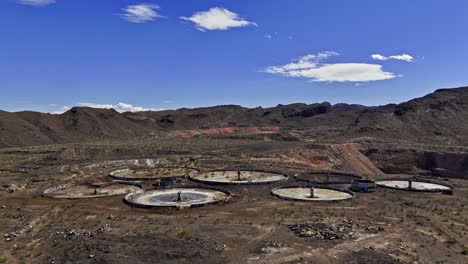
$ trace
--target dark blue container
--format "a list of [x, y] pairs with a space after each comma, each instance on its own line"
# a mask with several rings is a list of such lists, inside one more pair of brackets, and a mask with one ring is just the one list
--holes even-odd
[[354, 180], [351, 187], [351, 190], [357, 192], [375, 192], [377, 186], [375, 181], [371, 180]]

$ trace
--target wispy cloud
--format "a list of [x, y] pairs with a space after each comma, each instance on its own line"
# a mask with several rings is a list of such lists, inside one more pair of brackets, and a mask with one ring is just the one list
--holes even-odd
[[121, 10], [125, 13], [120, 14], [121, 18], [129, 22], [136, 23], [142, 23], [154, 20], [155, 18], [162, 17], [156, 10], [160, 9], [159, 5], [153, 4], [140, 4], [136, 5], [129, 5]]
[[19, 0], [19, 3], [24, 5], [37, 6], [44, 6], [56, 3], [56, 0]]
[[180, 19], [188, 21], [195, 23], [197, 29], [201, 31], [214, 30], [227, 30], [234, 27], [243, 27], [252, 25], [256, 26], [257, 24], [246, 20], [241, 17], [237, 14], [226, 9], [222, 8], [215, 7], [206, 11], [198, 12], [194, 14], [190, 17], [180, 17]]
[[271, 34], [267, 34], [263, 36], [265, 37], [264, 38], [268, 39], [272, 39], [272, 35]]
[[357, 63], [341, 63], [325, 64], [322, 61], [330, 57], [340, 55], [336, 52], [330, 51], [314, 54], [309, 54], [301, 57], [288, 64], [268, 67], [262, 70], [264, 72], [281, 75], [289, 77], [304, 78], [308, 78], [313, 82], [364, 82], [391, 79], [397, 77], [396, 75], [390, 72], [386, 72], [382, 70], [382, 66], [377, 64]]
[[372, 59], [379, 60], [387, 60], [392, 59], [401, 60], [409, 62], [413, 62], [414, 61], [414, 57], [410, 55], [406, 54], [396, 55], [388, 56], [388, 57], [378, 54], [372, 54], [371, 57]]

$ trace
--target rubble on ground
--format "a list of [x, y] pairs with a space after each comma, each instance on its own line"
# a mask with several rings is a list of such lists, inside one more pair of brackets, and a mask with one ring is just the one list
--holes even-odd
[[347, 239], [353, 239], [357, 237], [358, 232], [363, 232], [368, 233], [375, 234], [384, 230], [382, 227], [367, 226], [363, 226], [350, 220], [345, 219], [338, 223], [329, 224], [321, 223], [309, 223], [288, 225], [289, 229], [293, 232], [298, 236], [310, 240], [324, 240]]

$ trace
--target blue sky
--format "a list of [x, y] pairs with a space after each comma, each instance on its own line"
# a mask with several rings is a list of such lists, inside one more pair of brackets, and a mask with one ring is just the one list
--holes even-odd
[[59, 112], [76, 105], [87, 105], [99, 107], [116, 107], [119, 111], [149, 109], [170, 109], [228, 104], [236, 104], [251, 107], [303, 102], [308, 103], [327, 101], [376, 105], [401, 102], [430, 93], [438, 88], [448, 88], [468, 85], [468, 0], [394, 0], [390, 1], [358, 0], [150, 0], [143, 1], [129, 0], [0, 0], [0, 109], [9, 111], [32, 110], [46, 112]]

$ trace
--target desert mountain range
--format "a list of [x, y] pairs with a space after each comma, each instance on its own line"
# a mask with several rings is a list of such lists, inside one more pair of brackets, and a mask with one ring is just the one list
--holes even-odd
[[354, 142], [365, 141], [425, 143], [449, 145], [468, 145], [468, 87], [450, 89], [440, 89], [431, 94], [402, 103], [375, 107], [369, 107], [360, 105], [340, 104], [332, 105], [327, 102], [312, 104], [299, 103], [266, 108], [247, 108], [236, 105], [224, 105], [191, 109], [183, 108], [175, 110], [119, 113], [113, 109], [98, 109], [86, 107], [75, 107], [62, 114], [51, 114], [28, 111], [16, 112], [0, 111], [0, 147], [14, 147], [76, 142], [85, 140], [103, 138], [119, 138], [148, 135], [168, 131], [227, 128], [279, 127], [282, 132], [298, 131], [321, 140], [332, 140], [338, 142]]

